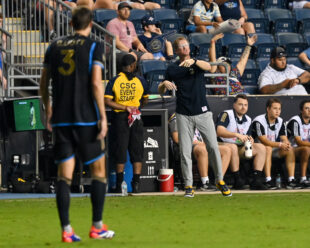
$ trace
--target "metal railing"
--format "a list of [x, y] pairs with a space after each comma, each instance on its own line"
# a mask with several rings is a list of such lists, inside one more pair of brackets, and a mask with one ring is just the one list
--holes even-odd
[[[70, 25], [71, 15], [71, 7], [66, 4], [61, 0], [1, 0], [2, 7], [1, 11], [3, 16], [3, 29], [12, 37], [11, 42], [11, 60], [6, 60], [8, 88], [6, 92], [6, 97], [14, 97], [17, 91], [28, 91], [28, 94], [36, 95], [39, 88], [39, 82], [43, 66], [43, 62], [45, 51], [51, 39], [72, 33], [73, 31]], [[90, 37], [96, 40], [103, 43], [106, 58], [105, 63], [105, 72], [102, 79], [107, 80], [116, 75], [115, 37], [99, 25], [94, 22]]]
[[227, 63], [219, 62], [208, 62], [212, 65], [216, 65], [218, 66], [220, 65], [225, 67], [225, 73], [205, 73], [204, 76], [207, 77], [212, 77], [210, 78], [219, 77], [226, 77], [226, 85], [222, 85], [208, 84], [205, 85], [206, 88], [226, 88], [226, 96], [229, 96], [229, 90], [230, 86], [229, 81], [229, 76], [228, 67]]

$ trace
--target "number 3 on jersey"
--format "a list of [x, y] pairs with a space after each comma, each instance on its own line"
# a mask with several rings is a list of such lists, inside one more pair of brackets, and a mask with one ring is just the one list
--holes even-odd
[[74, 55], [75, 51], [72, 49], [69, 49], [65, 50], [61, 50], [61, 55], [65, 55], [64, 56], [63, 60], [62, 60], [65, 65], [58, 67], [58, 69], [59, 73], [65, 76], [68, 76], [72, 74], [72, 73], [75, 69], [75, 63], [73, 59], [72, 58]]

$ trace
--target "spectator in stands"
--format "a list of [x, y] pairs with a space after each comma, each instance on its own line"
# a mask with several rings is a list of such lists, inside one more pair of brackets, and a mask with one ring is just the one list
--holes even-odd
[[[210, 182], [208, 175], [209, 162], [208, 159], [208, 154], [205, 143], [204, 143], [200, 133], [196, 128], [195, 130], [194, 137], [192, 147], [192, 154], [193, 160], [196, 160], [197, 164], [198, 171], [201, 178], [201, 183], [198, 188], [202, 191], [207, 190], [213, 190], [217, 188]], [[221, 155], [222, 163], [223, 167], [222, 168], [222, 172], [224, 176], [231, 160], [231, 152], [229, 148], [221, 145], [219, 145], [219, 150]], [[169, 120], [169, 129], [174, 145], [178, 148], [179, 144], [177, 124], [175, 114], [173, 114]], [[178, 153], [173, 155], [179, 156], [179, 148], [174, 151]]]
[[2, 53], [0, 53], [0, 80], [2, 87], [2, 89], [1, 88], [0, 89], [0, 97], [2, 94], [2, 90], [3, 89], [6, 90], [7, 88], [7, 81], [5, 76], [3, 72], [3, 68], [4, 68], [2, 60]]
[[300, 110], [300, 114], [292, 117], [289, 121], [287, 127], [288, 134], [293, 147], [294, 147], [295, 156], [300, 162], [300, 185], [302, 188], [306, 188], [310, 187], [310, 183], [307, 179], [307, 170], [309, 161], [310, 153], [310, 100], [304, 100], [299, 104]]
[[[154, 58], [154, 59], [158, 59], [164, 61], [167, 59], [173, 59], [173, 50], [171, 42], [161, 36], [162, 34], [160, 28], [156, 26], [159, 23], [152, 16], [148, 15], [146, 15], [141, 19], [142, 26], [144, 30], [144, 34], [138, 37], [140, 41], [147, 50], [153, 54]], [[161, 50], [157, 51], [160, 47], [161, 45]], [[156, 48], [156, 51], [152, 50]], [[151, 45], [154, 44], [153, 46]]]
[[196, 32], [207, 33], [209, 28], [217, 28], [221, 22], [223, 22], [218, 5], [211, 0], [201, 0], [196, 3], [193, 7], [188, 20], [188, 25], [186, 26], [186, 30], [190, 32]]
[[[70, 2], [76, 2], [76, 5], [79, 6], [83, 6], [87, 7], [92, 10], [94, 7], [94, 0], [73, 0]], [[74, 5], [70, 6], [73, 7], [74, 7]]]
[[308, 48], [299, 54], [299, 59], [304, 63], [306, 67], [310, 68], [310, 47]]
[[[145, 10], [159, 9], [160, 7], [161, 6], [157, 3], [149, 1], [139, 0], [132, 0], [130, 1], [125, 1], [123, 2], [127, 2], [133, 9], [147, 9]], [[117, 0], [96, 0], [95, 4], [94, 5], [94, 9], [98, 9], [102, 8], [109, 9], [113, 9], [117, 10], [119, 3], [123, 1]]]
[[282, 47], [275, 47], [271, 52], [269, 65], [263, 70], [260, 75], [258, 81], [259, 86], [261, 93], [266, 94], [292, 95], [306, 95], [308, 94], [303, 84], [310, 82], [310, 73], [293, 65], [287, 63], [286, 57], [287, 55], [285, 49]]
[[242, 0], [215, 0], [215, 1], [219, 6], [220, 12], [223, 20], [225, 21], [229, 19], [233, 19], [238, 20], [241, 25], [240, 29], [235, 30], [234, 33], [246, 35], [246, 34], [250, 34], [255, 33], [255, 28], [253, 23], [249, 22], [247, 22], [248, 17], [246, 11], [242, 2]]
[[230, 149], [232, 154], [231, 165], [231, 170], [233, 173], [235, 180], [234, 188], [241, 189], [245, 186], [245, 181], [241, 177], [239, 172], [240, 168], [240, 159], [246, 159], [245, 154], [245, 142], [250, 141], [252, 145], [253, 163], [254, 172], [253, 175], [253, 182], [251, 182], [251, 189], [263, 190], [268, 188], [261, 182], [262, 172], [266, 158], [266, 150], [263, 144], [255, 143], [251, 135], [251, 123], [252, 119], [246, 114], [248, 110], [248, 101], [247, 96], [243, 94], [240, 94], [235, 97], [233, 105], [233, 109], [226, 110], [219, 114], [217, 121], [217, 133], [220, 143]]
[[310, 8], [310, 2], [305, 0], [296, 0], [298, 1], [293, 1], [292, 3], [292, 7], [293, 9], [302, 8]]
[[[118, 17], [113, 19], [109, 21], [106, 28], [110, 32], [115, 35], [116, 39], [116, 48], [122, 52], [117, 54], [117, 64], [119, 65], [123, 55], [129, 53], [133, 55], [137, 60], [150, 59], [154, 58], [152, 54], [148, 52], [138, 38], [133, 24], [131, 21], [127, 21], [130, 15], [130, 11], [132, 8], [127, 2], [123, 2], [118, 5]], [[135, 46], [136, 50], [133, 49]]]
[[285, 125], [283, 120], [280, 116], [281, 112], [281, 103], [279, 99], [275, 98], [270, 98], [266, 104], [266, 109], [267, 113], [258, 116], [254, 118], [252, 125], [252, 132], [254, 137], [266, 147], [266, 160], [264, 170], [266, 178], [266, 185], [270, 188], [274, 187], [271, 176], [272, 158], [284, 158], [288, 175], [288, 181], [286, 187], [288, 189], [292, 189], [297, 187], [297, 185], [294, 177], [295, 169], [295, 155], [291, 145], [287, 137]]
[[174, 63], [169, 65], [167, 69], [165, 80], [159, 84], [158, 89], [162, 95], [167, 90], [176, 90], [176, 117], [179, 133], [181, 164], [185, 185], [185, 197], [194, 197], [192, 170], [192, 162], [191, 153], [195, 127], [199, 131], [207, 148], [210, 159], [212, 163], [216, 179], [216, 185], [221, 191], [224, 196], [232, 196], [231, 191], [223, 180], [222, 169], [222, 163], [217, 143], [215, 129], [211, 112], [207, 102], [206, 96], [205, 79], [204, 77], [205, 71], [211, 71], [211, 65], [207, 62], [203, 60], [190, 58], [190, 52], [189, 43], [185, 37], [179, 37], [174, 41], [173, 46], [176, 54], [180, 58]]
[[140, 176], [142, 167], [143, 155], [143, 123], [141, 117], [140, 107], [147, 103], [148, 95], [148, 87], [145, 80], [142, 78], [135, 76], [136, 67], [137, 63], [135, 57], [130, 54], [125, 54], [122, 59], [122, 71], [115, 77], [109, 81], [106, 88], [104, 97], [105, 99], [105, 104], [113, 109], [111, 127], [111, 136], [113, 140], [112, 145], [112, 153], [115, 157], [117, 176], [117, 186], [116, 191], [121, 194], [121, 185], [123, 181], [123, 177], [124, 167], [127, 160], [127, 149], [129, 152], [130, 158], [133, 165], [133, 176], [132, 187], [134, 193], [140, 193]]
[[[246, 93], [246, 92], [240, 81], [246, 67], [247, 62], [253, 45], [257, 39], [257, 35], [247, 35], [247, 44], [241, 56], [239, 61], [234, 68], [233, 66], [232, 68], [230, 59], [225, 57], [221, 57], [216, 60], [216, 51], [215, 44], [217, 40], [223, 37], [223, 34], [219, 34], [214, 36], [211, 40], [210, 46], [209, 53], [210, 62], [215, 62], [226, 63], [229, 73], [229, 94], [234, 95], [242, 93]], [[214, 84], [221, 85], [227, 85], [226, 77], [217, 77], [211, 80]], [[213, 92], [217, 95], [226, 95], [226, 88], [215, 88]], [[226, 73], [226, 68], [222, 65], [220, 65], [214, 68], [221, 73]]]
[[[44, 13], [45, 23], [47, 26], [49, 34], [49, 39], [52, 40], [56, 38], [57, 36], [57, 34], [54, 27], [54, 17], [55, 13], [54, 10], [56, 10], [58, 6], [60, 11], [62, 10], [62, 5], [57, 5], [56, 1], [54, 0], [44, 0], [44, 4], [40, 6], [40, 2], [37, 3], [37, 9], [42, 10], [43, 10], [44, 7]], [[76, 7], [76, 4], [74, 0], [65, 0], [67, 1], [63, 1], [72, 8]], [[82, 0], [77, 0], [80, 1]]]
[[[7, 38], [6, 34], [5, 34], [1, 32], [1, 37], [2, 37], [1, 41], [1, 45], [2, 49], [6, 49], [6, 46]], [[3, 28], [3, 16], [1, 12], [0, 15], [0, 27]]]

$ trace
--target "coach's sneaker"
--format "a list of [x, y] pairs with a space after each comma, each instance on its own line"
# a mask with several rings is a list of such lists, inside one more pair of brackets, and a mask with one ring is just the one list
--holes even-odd
[[230, 190], [226, 184], [223, 180], [221, 180], [217, 182], [216, 187], [221, 191], [223, 196], [227, 196], [228, 197], [232, 196], [232, 194]]
[[103, 224], [101, 229], [96, 229], [93, 225], [89, 233], [89, 237], [95, 239], [112, 239], [114, 237], [115, 233], [114, 231], [108, 230], [108, 229], [107, 225]]
[[71, 230], [73, 231], [69, 233], [65, 231], [62, 232], [62, 242], [70, 243], [74, 242], [78, 242], [81, 241], [81, 238], [75, 234], [73, 230]]
[[194, 191], [192, 187], [193, 186], [186, 186], [185, 189], [185, 193], [184, 197], [192, 197], [190, 198], [194, 197]]

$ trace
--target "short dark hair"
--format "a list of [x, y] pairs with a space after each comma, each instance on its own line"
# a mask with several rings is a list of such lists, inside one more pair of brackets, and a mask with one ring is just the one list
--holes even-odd
[[277, 98], [270, 98], [266, 103], [266, 108], [270, 108], [271, 107], [273, 103], [280, 103], [278, 104], [282, 105], [281, 101]]
[[77, 7], [73, 9], [72, 18], [72, 25], [75, 31], [86, 29], [85, 28], [92, 22], [93, 16], [92, 12], [89, 8], [81, 6], [82, 7]]
[[244, 94], [238, 94], [234, 99], [233, 103], [237, 102], [239, 98], [240, 99], [243, 99], [248, 100], [247, 96]]
[[299, 107], [300, 111], [302, 111], [304, 106], [306, 103], [310, 103], [310, 99], [306, 100], [304, 100], [300, 102]]

